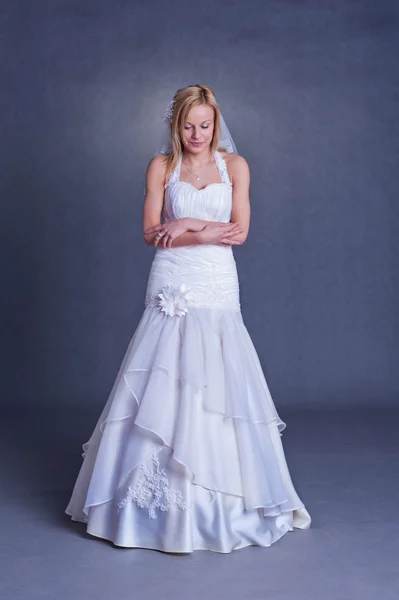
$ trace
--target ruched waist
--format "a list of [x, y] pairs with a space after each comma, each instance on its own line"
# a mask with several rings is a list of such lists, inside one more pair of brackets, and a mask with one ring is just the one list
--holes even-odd
[[239, 285], [236, 264], [231, 247], [227, 247], [212, 245], [199, 245], [165, 249], [157, 249], [150, 271], [145, 302], [146, 306], [153, 306], [159, 304], [159, 295], [165, 287], [169, 286], [168, 290], [179, 292], [184, 289], [187, 293], [187, 307], [219, 308], [240, 311], [239, 295]]

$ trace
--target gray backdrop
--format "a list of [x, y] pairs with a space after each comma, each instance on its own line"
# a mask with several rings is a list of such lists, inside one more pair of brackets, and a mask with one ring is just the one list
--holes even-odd
[[156, 147], [162, 113], [176, 88], [192, 83], [211, 84], [237, 145], [251, 168], [252, 223], [247, 243], [234, 250], [239, 270], [243, 316], [262, 362], [277, 407], [310, 407], [380, 405], [398, 403], [398, 171], [398, 2], [248, 0], [186, 2], [78, 0], [10, 1], [0, 3], [1, 65], [1, 228], [2, 402], [13, 405], [103, 408], [129, 341], [142, 314], [146, 281], [154, 250], [144, 244], [140, 230], [145, 169]]

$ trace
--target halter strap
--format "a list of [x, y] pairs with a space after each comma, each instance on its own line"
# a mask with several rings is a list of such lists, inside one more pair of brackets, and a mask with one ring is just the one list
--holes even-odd
[[[216, 150], [214, 153], [215, 162], [220, 176], [223, 183], [231, 184], [231, 182], [228, 175], [226, 163], [222, 156], [220, 152]], [[182, 159], [182, 154], [181, 152], [178, 161], [175, 167], [171, 172], [167, 181], [164, 187], [165, 188], [175, 183], [179, 182], [180, 174]]]
[[217, 167], [223, 183], [231, 184], [228, 174], [226, 162], [219, 151], [215, 151], [215, 159]]

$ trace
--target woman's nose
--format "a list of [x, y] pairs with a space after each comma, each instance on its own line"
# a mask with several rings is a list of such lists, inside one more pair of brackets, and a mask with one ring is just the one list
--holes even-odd
[[193, 130], [192, 137], [196, 139], [199, 137], [199, 129], [198, 131], [195, 127]]

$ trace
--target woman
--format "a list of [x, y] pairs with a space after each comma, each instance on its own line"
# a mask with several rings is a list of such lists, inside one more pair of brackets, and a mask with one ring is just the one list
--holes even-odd
[[281, 432], [286, 426], [277, 413], [256, 352], [242, 318], [239, 300], [239, 286], [232, 246], [244, 243], [249, 230], [249, 168], [244, 158], [238, 155], [211, 88], [206, 85], [191, 85], [178, 90], [166, 114], [164, 145], [147, 167], [143, 219], [144, 241], [156, 247], [147, 287], [144, 313], [131, 341], [108, 400], [89, 441], [83, 445], [83, 462], [66, 512], [73, 520], [85, 522], [90, 535], [110, 540], [117, 546], [148, 548], [185, 554], [201, 548], [224, 553], [250, 545], [269, 546], [295, 527], [307, 530], [312, 520], [292, 485], [281, 441]]

